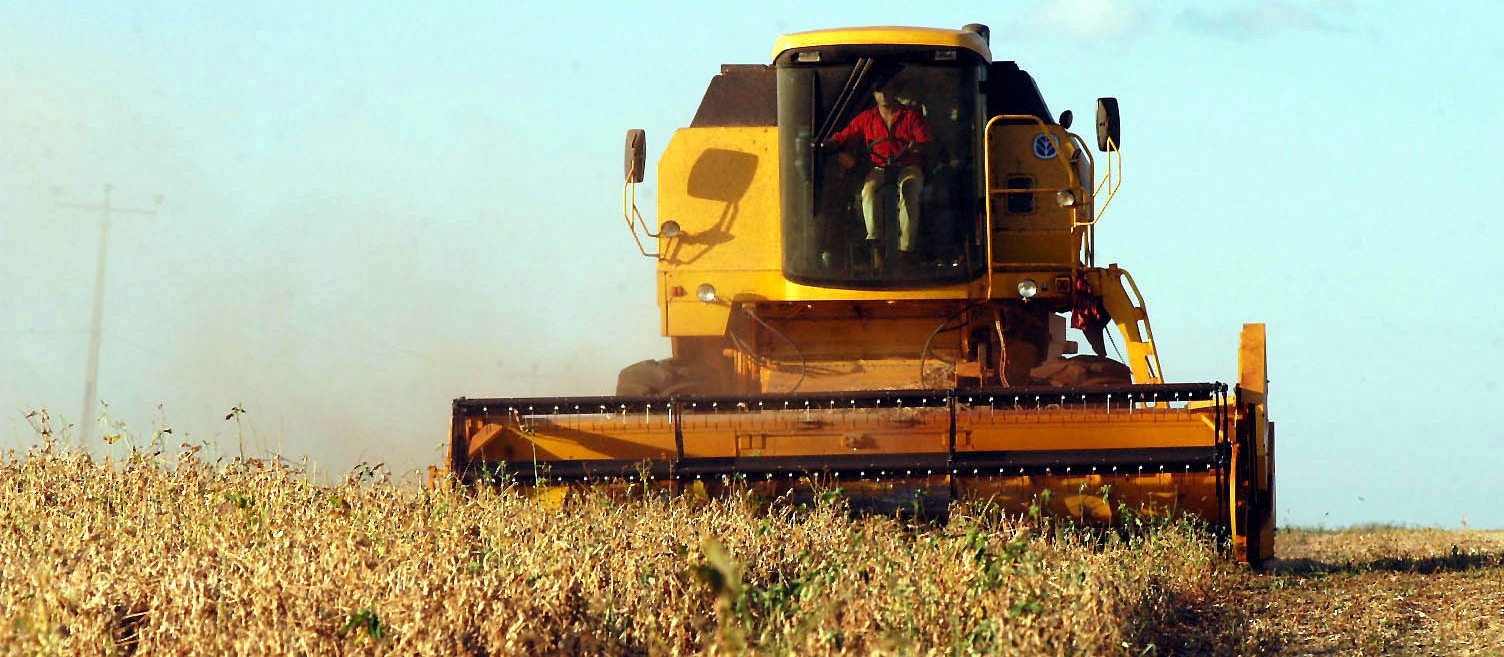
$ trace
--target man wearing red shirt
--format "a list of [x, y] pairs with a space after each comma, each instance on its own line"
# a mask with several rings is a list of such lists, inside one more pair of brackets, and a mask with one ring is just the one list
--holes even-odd
[[[870, 156], [872, 169], [867, 175], [861, 193], [861, 204], [869, 240], [876, 241], [882, 238], [882, 218], [877, 216], [876, 207], [878, 192], [886, 177], [886, 169], [897, 168], [899, 250], [904, 255], [912, 254], [919, 218], [921, 193], [923, 185], [923, 149], [933, 141], [933, 134], [921, 113], [895, 102], [891, 89], [878, 89], [873, 92], [875, 106], [860, 113], [843, 129], [831, 136], [827, 143], [830, 147], [844, 147], [861, 138]], [[856, 158], [844, 150], [837, 156], [842, 166], [849, 168], [856, 165]]]

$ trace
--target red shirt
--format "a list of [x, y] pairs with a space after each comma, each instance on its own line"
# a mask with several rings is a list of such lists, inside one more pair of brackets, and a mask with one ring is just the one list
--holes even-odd
[[839, 144], [844, 145], [857, 135], [861, 135], [870, 153], [872, 163], [877, 166], [889, 164], [890, 158], [897, 158], [891, 163], [903, 166], [921, 164], [921, 158], [915, 146], [930, 141], [933, 137], [926, 122], [918, 112], [910, 108], [898, 107], [894, 111], [891, 129], [884, 122], [877, 107], [872, 107], [859, 114], [843, 129], [831, 136], [830, 141]]

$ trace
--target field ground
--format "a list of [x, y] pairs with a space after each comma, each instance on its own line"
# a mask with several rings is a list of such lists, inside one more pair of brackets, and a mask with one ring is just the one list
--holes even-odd
[[1279, 558], [1263, 573], [1240, 572], [1230, 575], [1238, 603], [1250, 620], [1250, 637], [1263, 640], [1266, 648], [1290, 655], [1504, 655], [1504, 531], [1456, 531], [1378, 527], [1333, 531], [1294, 530], [1282, 532], [1276, 541]]
[[360, 469], [338, 486], [315, 486], [301, 469], [282, 460], [204, 460], [191, 452], [137, 455], [122, 462], [99, 461], [71, 450], [49, 447], [0, 458], [0, 654], [379, 654], [552, 655], [556, 654], [981, 655], [1504, 655], [1504, 532], [1380, 528], [1281, 532], [1277, 560], [1261, 573], [1223, 561], [1208, 536], [1186, 522], [1140, 522], [1128, 532], [1090, 533], [1041, 518], [1004, 517], [985, 505], [957, 506], [944, 526], [848, 515], [833, 491], [811, 507], [739, 497], [719, 500], [583, 494], [560, 510], [508, 490], [427, 490], [391, 485], [378, 469]]

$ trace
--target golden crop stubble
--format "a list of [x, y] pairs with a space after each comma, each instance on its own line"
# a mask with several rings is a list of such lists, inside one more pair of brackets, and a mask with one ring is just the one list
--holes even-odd
[[225, 652], [240, 654], [576, 654], [689, 654], [732, 651], [791, 654], [929, 653], [988, 654], [1127, 654], [1141, 649], [1142, 628], [1207, 588], [1213, 559], [1209, 540], [1171, 526], [1122, 542], [1049, 524], [972, 517], [959, 507], [948, 524], [916, 524], [885, 517], [852, 517], [837, 503], [804, 508], [737, 497], [711, 500], [583, 493], [562, 509], [548, 509], [511, 490], [425, 490], [356, 476], [337, 486], [314, 486], [304, 472], [280, 460], [204, 461], [192, 453], [176, 459], [138, 454], [122, 462], [96, 462], [80, 454], [51, 450], [6, 458], [0, 467], [0, 646], [19, 654], [85, 654]]

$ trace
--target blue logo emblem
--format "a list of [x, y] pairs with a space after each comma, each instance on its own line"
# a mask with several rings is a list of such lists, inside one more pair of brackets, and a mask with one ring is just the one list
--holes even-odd
[[1053, 138], [1047, 134], [1041, 133], [1035, 137], [1032, 147], [1033, 153], [1037, 158], [1044, 159], [1051, 159], [1056, 157], [1057, 151]]

